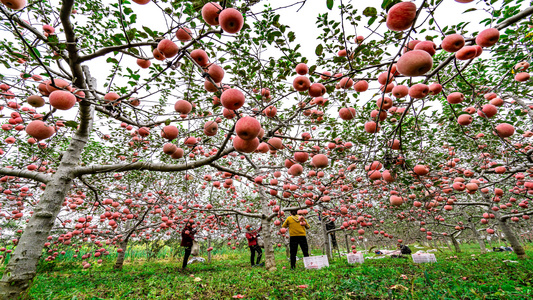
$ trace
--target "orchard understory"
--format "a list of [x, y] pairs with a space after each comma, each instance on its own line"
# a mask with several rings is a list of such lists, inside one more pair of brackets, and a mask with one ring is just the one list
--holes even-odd
[[[246, 244], [245, 231], [262, 227], [266, 278], [280, 271], [278, 255], [289, 246], [289, 232], [280, 225], [294, 209], [311, 224], [307, 234], [311, 247], [333, 259], [341, 251], [354, 253], [402, 244], [421, 245], [464, 254], [464, 245], [474, 243], [480, 255], [489, 255], [493, 245], [509, 245], [521, 271], [528, 268], [532, 233], [533, 161], [533, 87], [530, 72], [533, 44], [533, 6], [527, 1], [428, 0], [404, 1], [385, 0], [365, 5], [354, 1], [329, 0], [319, 4], [306, 1], [176, 1], [51, 1], [1, 0], [0, 77], [0, 260], [4, 265], [0, 288], [0, 299], [16, 299], [40, 293], [30, 289], [42, 272], [68, 262], [85, 275], [105, 267], [123, 272], [130, 252], [143, 246], [147, 260], [156, 259], [164, 248], [172, 259], [180, 256], [179, 240], [185, 224], [191, 224], [207, 258], [221, 249], [240, 251]], [[527, 295], [521, 281], [517, 287]]]

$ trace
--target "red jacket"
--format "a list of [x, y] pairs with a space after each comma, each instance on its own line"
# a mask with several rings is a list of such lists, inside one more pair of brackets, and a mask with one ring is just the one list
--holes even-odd
[[[181, 246], [186, 247], [192, 247], [194, 238], [194, 236], [196, 232], [194, 229], [190, 228], [184, 228], [181, 233], [182, 238], [181, 245]], [[188, 233], [185, 232], [188, 231]]]
[[251, 231], [246, 233], [246, 237], [248, 240], [248, 246], [253, 246], [257, 245], [257, 235], [260, 230], [261, 232], [262, 227], [260, 227], [260, 228], [254, 231]]

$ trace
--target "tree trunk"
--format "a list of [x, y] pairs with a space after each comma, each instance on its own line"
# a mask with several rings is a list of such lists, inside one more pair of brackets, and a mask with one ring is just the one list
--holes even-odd
[[48, 183], [47, 187], [34, 213], [25, 229], [15, 250], [5, 270], [4, 276], [0, 282], [0, 295], [2, 299], [18, 299], [20, 294], [24, 292], [29, 286], [36, 273], [36, 268], [42, 253], [44, 245], [53, 226], [55, 220], [61, 209], [64, 198], [71, 184], [72, 179], [60, 169], [54, 176], [52, 181]]
[[350, 252], [349, 238], [348, 234], [345, 234], [345, 238], [347, 253], [348, 255]]
[[151, 257], [150, 259], [151, 255], [151, 251], [150, 242], [147, 242], [146, 245], [146, 257], [147, 261], [150, 261]]
[[332, 257], [331, 252], [331, 247], [329, 233], [328, 235], [325, 223], [325, 218], [322, 218], [321, 221], [322, 228], [324, 239], [324, 244], [325, 254], [327, 255], [328, 259], [328, 261], [331, 261]]
[[81, 154], [88, 140], [88, 133], [91, 129], [94, 112], [94, 107], [87, 103], [80, 102], [80, 127], [73, 137], [67, 150], [63, 153], [63, 157], [56, 172], [47, 184], [44, 192], [30, 219], [8, 264], [5, 269], [4, 274], [0, 282], [0, 299], [19, 299], [23, 293], [27, 290], [36, 274], [37, 265], [42, 254], [43, 248], [53, 226], [57, 216], [61, 210], [65, 197], [70, 189], [74, 177], [73, 171], [78, 164]]
[[462, 252], [459, 244], [457, 240], [453, 235], [454, 234], [450, 235], [450, 238], [455, 249], [456, 254], [457, 253], [461, 253]]
[[123, 251], [117, 254], [117, 257], [116, 262], [114, 266], [114, 270], [115, 269], [121, 270], [122, 269], [125, 258], [126, 250], [127, 250], [128, 240], [123, 240], [125, 241], [120, 242], [119, 246]]
[[[272, 238], [271, 234], [270, 221], [266, 218], [262, 218], [261, 222], [262, 230], [262, 235], [264, 243], [265, 259], [265, 269], [269, 271], [275, 271], [276, 269], [275, 257]], [[267, 207], [266, 205], [263, 207]]]
[[524, 249], [521, 245], [509, 226], [509, 224], [504, 220], [499, 219], [499, 224], [508, 242], [510, 243], [513, 250], [517, 256], [518, 259], [525, 259], [528, 257], [527, 256]]
[[[208, 263], [211, 263], [212, 255], [211, 256], [211, 251], [208, 251]], [[211, 246], [211, 237], [209, 237], [208, 242], [208, 248], [212, 247]]]

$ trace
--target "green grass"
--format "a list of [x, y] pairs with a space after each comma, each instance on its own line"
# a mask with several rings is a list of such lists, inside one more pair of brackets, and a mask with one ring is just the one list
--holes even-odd
[[[148, 262], [138, 258], [132, 263], [127, 262], [121, 271], [113, 270], [113, 259], [107, 259], [101, 266], [93, 262], [93, 267], [83, 271], [79, 262], [68, 261], [42, 264], [38, 275], [29, 292], [29, 299], [230, 299], [237, 294], [244, 295], [246, 299], [471, 299], [533, 299], [533, 258], [516, 263], [503, 263], [505, 259], [516, 260], [514, 253], [489, 253], [480, 255], [476, 248], [463, 246], [468, 252], [457, 254], [458, 259], [448, 257], [454, 253], [444, 252], [436, 254], [438, 262], [433, 264], [414, 264], [411, 259], [397, 259], [365, 260], [364, 264], [348, 265], [345, 257], [332, 259], [330, 267], [319, 270], [304, 270], [302, 261], [298, 261], [296, 270], [281, 269], [289, 266], [284, 251], [276, 250], [277, 270], [269, 273], [262, 268], [249, 268], [249, 253], [243, 250], [216, 254], [212, 263], [190, 265], [185, 273], [180, 272], [181, 259], [161, 259]], [[533, 251], [527, 249], [528, 256], [533, 257]], [[299, 284], [308, 286], [300, 289]], [[406, 275], [408, 279], [403, 279], [401, 275]], [[472, 253], [477, 260], [472, 259]]]

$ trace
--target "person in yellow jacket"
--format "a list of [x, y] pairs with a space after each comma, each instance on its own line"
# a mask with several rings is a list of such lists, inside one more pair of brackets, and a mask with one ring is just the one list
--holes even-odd
[[298, 249], [299, 244], [304, 257], [308, 257], [308, 246], [306, 236], [306, 229], [309, 229], [310, 227], [304, 217], [298, 215], [296, 210], [292, 210], [290, 215], [284, 222], [282, 226], [284, 228], [289, 228], [290, 241], [289, 245], [290, 249], [290, 253], [291, 269], [294, 269], [296, 264], [296, 256]]

